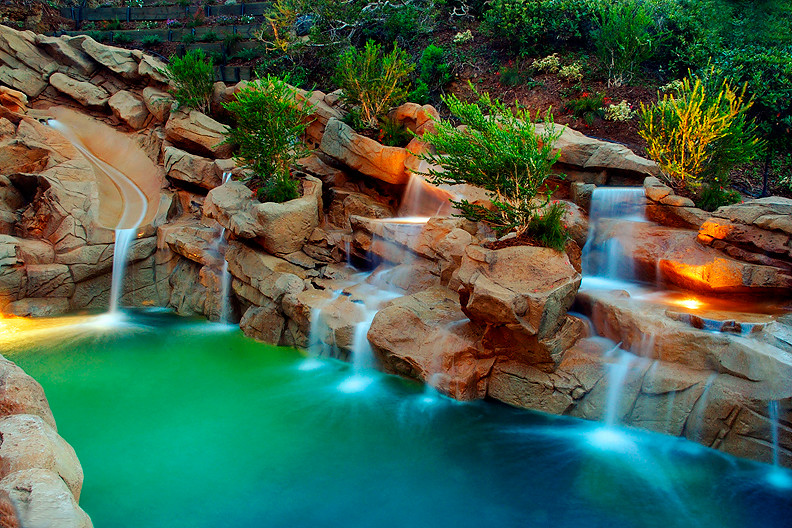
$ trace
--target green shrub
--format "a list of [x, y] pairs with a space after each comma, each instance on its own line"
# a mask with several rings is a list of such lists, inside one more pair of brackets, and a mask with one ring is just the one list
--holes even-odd
[[299, 100], [293, 88], [275, 76], [268, 76], [251, 83], [237, 94], [235, 100], [223, 105], [234, 116], [235, 124], [227, 128], [225, 142], [238, 147], [236, 158], [244, 167], [251, 169], [260, 188], [259, 197], [266, 201], [284, 201], [297, 197], [297, 182], [292, 179], [290, 169], [292, 162], [307, 155], [308, 151], [301, 139], [308, 125], [308, 118], [313, 110], [307, 102]]
[[742, 198], [739, 192], [726, 188], [720, 181], [713, 181], [702, 186], [695, 198], [696, 206], [706, 211], [714, 211], [722, 206], [730, 205], [741, 202]]
[[581, 42], [586, 40], [591, 22], [596, 12], [596, 2], [592, 0], [492, 0], [484, 16], [483, 31], [517, 49], [529, 50], [576, 41]]
[[599, 93], [591, 94], [587, 92], [583, 92], [580, 98], [576, 98], [568, 100], [565, 105], [565, 109], [576, 117], [581, 118], [590, 126], [596, 117], [603, 118], [605, 114], [604, 107], [606, 98], [604, 93]]
[[513, 112], [498, 100], [494, 101], [484, 92], [475, 103], [464, 103], [453, 95], [442, 99], [464, 126], [461, 130], [444, 121], [436, 121], [436, 132], [426, 131], [422, 137], [437, 153], [427, 152], [418, 156], [440, 169], [430, 169], [426, 175], [435, 183], [461, 184], [466, 183], [482, 187], [488, 191], [493, 207], [489, 208], [466, 200], [452, 202], [466, 219], [488, 223], [499, 235], [516, 229], [518, 235], [526, 232], [532, 219], [544, 208], [534, 200], [550, 173], [550, 169], [560, 155], [553, 153], [553, 144], [562, 133], [553, 126], [551, 115], [547, 113], [544, 131], [538, 135], [530, 114], [524, 108], [518, 108]]
[[602, 7], [597, 18], [597, 28], [593, 34], [598, 57], [607, 70], [610, 84], [619, 86], [632, 79], [642, 64], [651, 58], [656, 46], [654, 42], [662, 37], [652, 31], [655, 24], [648, 4], [637, 0], [622, 0], [622, 1], [610, 3]]
[[144, 46], [151, 46], [159, 44], [162, 42], [162, 38], [158, 35], [147, 35], [142, 38], [141, 43]]
[[133, 38], [129, 35], [124, 33], [114, 33], [112, 37], [112, 42], [115, 44], [128, 44], [133, 42]]
[[172, 55], [165, 71], [163, 72], [175, 87], [171, 92], [177, 102], [178, 107], [186, 106], [194, 108], [206, 114], [209, 108], [215, 76], [212, 58], [207, 58], [202, 49], [187, 51], [183, 57]]
[[404, 147], [410, 142], [413, 136], [402, 124], [388, 118], [386, 118], [381, 121], [381, 127], [379, 131], [378, 140], [381, 143], [388, 146]]
[[565, 207], [561, 204], [555, 201], [550, 204], [547, 200], [544, 205], [539, 208], [531, 218], [526, 229], [525, 234], [538, 242], [543, 246], [552, 248], [561, 251], [563, 250], [569, 237], [568, 230], [564, 225], [562, 219], [566, 211]]
[[211, 30], [207, 32], [203, 34], [203, 36], [199, 39], [203, 42], [209, 42], [207, 43], [215, 42], [219, 39], [219, 35], [215, 32]]
[[424, 49], [418, 64], [418, 77], [416, 81], [414, 90], [409, 94], [408, 99], [413, 102], [424, 104], [428, 103], [431, 97], [440, 93], [447, 84], [453, 80], [453, 74], [446, 58], [446, 51], [441, 47], [433, 45], [429, 45]]
[[117, 18], [111, 21], [104, 21], [102, 24], [102, 29], [106, 31], [117, 31], [122, 29], [122, 22]]
[[388, 55], [382, 54], [381, 47], [370, 40], [361, 51], [353, 47], [348, 49], [340, 56], [336, 71], [336, 82], [343, 92], [343, 99], [345, 103], [353, 105], [359, 109], [362, 125], [372, 128], [376, 127], [379, 119], [383, 118], [390, 108], [399, 104], [406, 99], [408, 86], [408, 77], [415, 67], [409, 60], [408, 54], [396, 45]]
[[197, 37], [193, 34], [184, 34], [182, 37], [182, 43], [186, 45], [193, 44], [197, 41]]
[[733, 90], [727, 81], [714, 75], [703, 80], [699, 78], [685, 79], [678, 98], [667, 94], [657, 103], [648, 107], [641, 105], [641, 120], [639, 133], [647, 142], [648, 155], [660, 165], [662, 173], [671, 185], [677, 189], [697, 189], [705, 182], [721, 182], [733, 166], [749, 161], [758, 155], [763, 145], [756, 136], [756, 128], [746, 115], [753, 102], [745, 99], [745, 86], [740, 93]]

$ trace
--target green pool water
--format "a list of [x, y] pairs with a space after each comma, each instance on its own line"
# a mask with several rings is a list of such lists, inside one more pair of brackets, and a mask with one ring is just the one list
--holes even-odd
[[771, 484], [769, 466], [732, 458], [683, 440], [633, 431], [611, 432], [592, 423], [519, 410], [488, 402], [458, 403], [425, 391], [419, 384], [372, 372], [366, 389], [348, 394], [350, 366], [334, 360], [308, 360], [297, 351], [259, 344], [226, 327], [161, 312], [133, 312], [123, 327], [113, 330], [90, 325], [64, 329], [1, 350], [43, 385], [62, 435], [76, 449], [85, 473], [81, 504], [98, 528], [337, 527], [479, 527], [786, 527], [792, 526], [792, 488]]

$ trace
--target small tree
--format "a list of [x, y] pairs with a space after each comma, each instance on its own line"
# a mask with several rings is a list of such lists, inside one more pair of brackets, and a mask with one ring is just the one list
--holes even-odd
[[[559, 215], [547, 214], [548, 200], [535, 200], [560, 154], [553, 152], [553, 144], [562, 134], [553, 127], [551, 115], [547, 113], [544, 131], [537, 135], [536, 128], [529, 112], [519, 107], [513, 112], [498, 100], [493, 101], [486, 92], [474, 103], [464, 103], [454, 95], [442, 98], [452, 113], [458, 117], [463, 126], [456, 128], [446, 121], [436, 121], [436, 132], [424, 132], [423, 140], [435, 148], [437, 153], [427, 152], [419, 157], [440, 168], [432, 168], [425, 174], [436, 184], [470, 184], [482, 187], [489, 191], [492, 207], [471, 203], [466, 200], [452, 202], [466, 219], [488, 223], [500, 235], [516, 229], [518, 235], [526, 233], [541, 241], [544, 237], [530, 231], [532, 222], [539, 230], [547, 227], [547, 220], [558, 222]], [[565, 232], [563, 238], [553, 237], [549, 245], [557, 248], [562, 247], [566, 237]]]
[[732, 89], [726, 79], [713, 80], [714, 74], [711, 70], [710, 75], [703, 78], [688, 78], [683, 81], [678, 97], [671, 94], [664, 95], [662, 100], [648, 107], [641, 105], [641, 126], [639, 133], [647, 142], [648, 156], [658, 163], [665, 178], [677, 190], [697, 190], [705, 183], [722, 185], [732, 167], [751, 160], [761, 151], [763, 145], [756, 135], [756, 127], [746, 115], [753, 102], [745, 99], [745, 85], [739, 93]]
[[238, 146], [236, 158], [244, 167], [252, 170], [260, 185], [258, 197], [264, 201], [284, 202], [299, 196], [297, 183], [291, 176], [290, 167], [294, 160], [304, 157], [309, 153], [301, 139], [309, 123], [312, 107], [303, 99], [298, 99], [295, 89], [276, 77], [270, 75], [251, 83], [237, 94], [235, 100], [223, 105], [234, 117], [236, 125], [227, 127], [225, 142]]
[[624, 0], [601, 5], [596, 21], [597, 27], [594, 36], [596, 50], [600, 60], [609, 72], [609, 84], [619, 86], [633, 77], [643, 62], [651, 58], [655, 49], [664, 36], [653, 32], [655, 25], [650, 6], [635, 0]]
[[408, 77], [415, 67], [409, 60], [407, 53], [396, 45], [389, 54], [383, 55], [381, 46], [369, 40], [362, 51], [352, 47], [348, 49], [341, 55], [336, 71], [336, 81], [342, 90], [345, 102], [359, 108], [361, 124], [366, 127], [375, 128], [379, 119], [384, 117], [390, 108], [399, 104], [405, 100], [409, 86]]
[[174, 88], [171, 92], [177, 102], [178, 107], [187, 106], [198, 110], [204, 113], [208, 112], [212, 95], [214, 80], [214, 67], [212, 58], [206, 56], [202, 49], [187, 51], [183, 57], [171, 56], [167, 67], [164, 73]]

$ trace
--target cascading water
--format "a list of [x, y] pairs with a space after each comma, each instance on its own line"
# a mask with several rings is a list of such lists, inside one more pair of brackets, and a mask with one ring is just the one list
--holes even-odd
[[768, 407], [768, 411], [771, 427], [771, 433], [773, 452], [772, 460], [774, 468], [779, 466], [778, 443], [778, 432], [779, 410], [779, 405], [778, 401], [770, 401]]
[[117, 314], [119, 310], [120, 299], [123, 288], [124, 273], [127, 261], [128, 252], [132, 241], [135, 237], [137, 232], [137, 228], [119, 229], [115, 230], [115, 239], [113, 259], [113, 266], [109, 307], [109, 313], [113, 314]]
[[603, 280], [614, 281], [635, 281], [635, 276], [632, 258], [627, 257], [625, 249], [621, 241], [611, 237], [601, 242], [603, 223], [612, 220], [622, 222], [646, 222], [645, 206], [646, 200], [643, 187], [625, 188], [598, 187], [593, 191], [589, 219], [589, 232], [587, 241], [582, 251], [582, 264], [584, 280], [588, 283], [602, 282]]
[[620, 355], [617, 361], [609, 365], [608, 376], [608, 390], [606, 400], [606, 410], [604, 418], [605, 426], [610, 427], [617, 426], [618, 410], [626, 378], [631, 364], [635, 358], [632, 354], [619, 350], [618, 345], [605, 355], [610, 356], [618, 352]]
[[[230, 302], [229, 298], [231, 282], [231, 275], [228, 269], [228, 262], [224, 255], [221, 271], [221, 294], [220, 303], [221, 307], [220, 314], [220, 322], [226, 324], [229, 322]], [[221, 244], [227, 245], [225, 238], [226, 227], [222, 227], [218, 239], [218, 251]], [[224, 172], [222, 175], [221, 186], [229, 181], [232, 174], [231, 172]]]

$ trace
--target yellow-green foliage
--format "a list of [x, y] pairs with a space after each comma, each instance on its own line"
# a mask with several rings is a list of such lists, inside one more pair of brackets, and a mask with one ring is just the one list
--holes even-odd
[[[745, 113], [753, 102], [744, 100], [744, 89], [739, 94], [732, 89], [726, 81], [722, 82], [717, 93], [709, 94], [700, 80], [684, 79], [677, 98], [668, 93], [657, 103], [648, 107], [641, 104], [641, 128], [638, 133], [647, 141], [648, 156], [658, 163], [665, 178], [677, 189], [699, 187], [705, 177], [718, 161], [718, 142], [729, 134], [733, 124], [744, 118]], [[759, 139], [748, 139], [755, 147]]]

